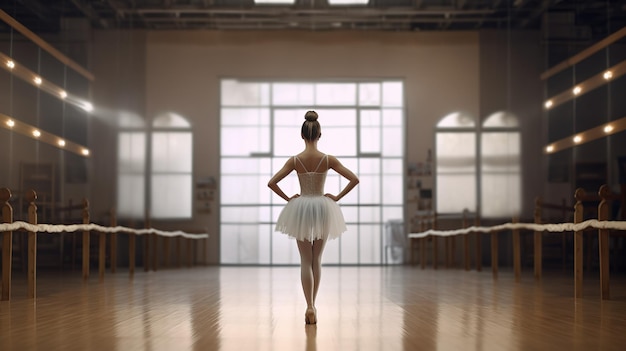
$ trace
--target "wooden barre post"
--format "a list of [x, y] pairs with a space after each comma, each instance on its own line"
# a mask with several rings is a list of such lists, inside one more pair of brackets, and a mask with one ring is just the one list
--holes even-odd
[[99, 278], [101, 282], [104, 278], [105, 269], [106, 257], [106, 233], [103, 232], [99, 233], [99, 252], [98, 256], [99, 264]]
[[[438, 267], [438, 252], [439, 254], [438, 245], [438, 236], [435, 235], [431, 235], [433, 244], [432, 246], [433, 248], [433, 269], [437, 269]], [[435, 212], [433, 219], [432, 229], [436, 230], [438, 226], [437, 219], [437, 214]]]
[[170, 248], [171, 244], [170, 241], [170, 237], [165, 237], [164, 240], [163, 249], [164, 253], [164, 267], [168, 268], [170, 265], [170, 253], [171, 249]]
[[176, 249], [177, 267], [180, 268], [181, 268], [182, 264], [181, 251], [181, 243], [183, 239], [183, 237], [182, 236], [178, 236], [176, 239]]
[[[469, 241], [469, 237], [471, 234], [467, 233], [469, 234], [467, 234], [463, 236], [464, 253], [464, 269], [467, 271], [471, 270], [470, 269], [470, 256]], [[468, 211], [464, 209], [463, 216], [463, 228], [468, 228]]]
[[[82, 254], [82, 261], [83, 279], [85, 280], [89, 278], [90, 270], [90, 231], [83, 231]], [[83, 224], [89, 224], [90, 220], [89, 205], [89, 201], [84, 198], [83, 203], [84, 206], [82, 215], [83, 219]]]
[[[208, 246], [209, 242], [208, 238], [204, 238], [202, 242], [203, 246], [202, 247], [203, 259], [203, 263], [205, 266], [208, 265]], [[208, 235], [208, 231], [207, 229], [207, 233]]]
[[195, 239], [188, 238], [186, 239], [187, 243], [187, 265], [188, 267], [192, 267], [193, 263], [193, 241], [195, 241]]
[[[598, 242], [599, 252], [600, 274], [601, 296], [602, 300], [608, 300], [610, 297], [610, 288], [609, 284], [610, 280], [609, 263], [609, 229], [598, 229]], [[609, 218], [609, 205], [607, 200], [610, 195], [610, 190], [606, 184], [601, 186], [598, 193], [601, 199], [601, 200], [598, 206], [598, 221], [607, 221]]]
[[[534, 275], [536, 280], [540, 280], [542, 275], [542, 231], [534, 231]], [[537, 224], [542, 224], [542, 211], [541, 207], [542, 201], [538, 196], [535, 200], [534, 222]]]
[[152, 247], [152, 253], [151, 257], [152, 261], [152, 267], [153, 271], [157, 271], [158, 265], [158, 257], [159, 257], [158, 253], [158, 249], [159, 235], [155, 233], [156, 234], [151, 234], [153, 244]]
[[[521, 257], [520, 236], [520, 232], [517, 228], [513, 230], [512, 234], [513, 246], [513, 260], [515, 280], [517, 282], [519, 282], [521, 277]], [[512, 223], [519, 223], [519, 219], [517, 216], [512, 219]]]
[[[36, 298], [36, 279], [37, 245], [37, 232], [28, 232], [28, 298]], [[37, 196], [35, 190], [29, 190], [26, 197], [29, 203], [28, 212], [28, 219], [30, 224], [37, 225], [38, 221], [37, 214], [37, 207], [35, 203]]]
[[134, 232], [130, 232], [128, 237], [129, 241], [129, 276], [130, 278], [134, 277], [135, 268], [136, 262], [136, 235]]
[[[117, 233], [110, 233], [110, 267], [111, 273], [116, 273], [117, 261]], [[116, 227], [117, 225], [116, 209], [117, 208], [113, 207], [110, 212], [110, 227]]]
[[[482, 258], [481, 233], [479, 232], [475, 232], [474, 235], [476, 240], [475, 244], [476, 256], [476, 270], [480, 272], [481, 270], [482, 272]], [[477, 214], [474, 221], [474, 226], [478, 227], [479, 225], [480, 227], [480, 220]]]
[[497, 279], [498, 275], [498, 257], [499, 259], [498, 250], [498, 238], [499, 232], [495, 231], [491, 233], [491, 258], [492, 274], [494, 279]]
[[[12, 259], [12, 231], [3, 232], [2, 259], [2, 290], [0, 300], [5, 301], [10, 300], [11, 292], [11, 281]], [[2, 223], [12, 223], [13, 219], [13, 210], [9, 202], [11, 195], [9, 188], [0, 188], [0, 201], [2, 204]]]
[[[575, 289], [575, 297], [580, 299], [583, 295], [583, 248], [584, 244], [583, 239], [583, 231], [582, 230], [574, 232], [574, 267]], [[576, 202], [574, 206], [574, 224], [583, 222], [583, 208], [582, 201], [585, 196], [585, 192], [582, 188], [578, 188], [575, 192], [575, 196]]]

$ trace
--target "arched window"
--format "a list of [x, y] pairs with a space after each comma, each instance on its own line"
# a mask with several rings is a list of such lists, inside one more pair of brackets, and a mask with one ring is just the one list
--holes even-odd
[[521, 150], [519, 126], [517, 117], [507, 112], [496, 112], [485, 119], [482, 125], [481, 136], [481, 202], [481, 216], [486, 217], [510, 217], [519, 214], [521, 206], [521, 189], [520, 156]]
[[477, 204], [476, 189], [477, 185], [476, 148], [476, 125], [475, 120], [470, 114], [456, 112], [448, 115], [441, 119], [436, 128], [436, 139], [435, 143], [436, 163], [436, 211], [440, 213], [459, 213], [466, 209], [470, 211], [476, 211]]
[[150, 192], [150, 217], [155, 218], [192, 218], [192, 136], [190, 123], [183, 117], [173, 113], [165, 113], [156, 117], [153, 121], [151, 137]]

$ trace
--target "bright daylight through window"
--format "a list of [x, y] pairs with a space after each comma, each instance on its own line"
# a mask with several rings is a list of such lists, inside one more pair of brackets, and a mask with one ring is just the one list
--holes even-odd
[[[344, 164], [357, 173], [361, 181], [358, 188], [339, 201], [349, 229], [341, 238], [328, 243], [323, 256], [326, 264], [381, 264], [384, 259], [383, 231], [386, 220], [403, 219], [404, 99], [402, 82], [381, 80], [353, 81], [284, 82], [276, 81], [251, 82], [226, 79], [221, 81], [221, 175], [220, 180], [221, 264], [299, 264], [299, 257], [295, 243], [286, 236], [274, 232], [275, 222], [285, 201], [272, 194], [266, 183], [289, 157], [301, 151], [304, 145], [300, 135], [300, 128], [307, 110], [317, 110], [322, 128], [322, 137], [317, 145], [322, 151], [339, 157]], [[337, 193], [345, 184], [345, 179], [330, 171], [326, 183], [326, 192]], [[289, 194], [299, 193], [297, 177], [293, 174], [281, 181], [281, 187]]]

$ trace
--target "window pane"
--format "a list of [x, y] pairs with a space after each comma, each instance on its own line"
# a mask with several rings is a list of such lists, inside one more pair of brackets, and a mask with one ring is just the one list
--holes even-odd
[[390, 107], [403, 107], [403, 82], [383, 82], [382, 86], [383, 90], [383, 106]]
[[340, 246], [341, 260], [342, 264], [358, 264], [359, 249], [358, 240], [359, 240], [358, 233], [358, 226], [354, 225], [348, 225], [348, 230], [344, 233], [342, 235], [339, 240], [341, 240]]
[[359, 86], [359, 104], [362, 106], [380, 106], [381, 93], [380, 95], [381, 83], [360, 83]]
[[520, 132], [488, 132], [481, 135], [481, 143], [482, 158], [481, 167], [482, 171], [481, 182], [481, 214], [486, 217], [509, 217], [519, 214], [521, 206], [520, 148]]
[[518, 119], [513, 114], [501, 111], [502, 112], [497, 112], [491, 115], [483, 122], [483, 126], [492, 128], [503, 127], [505, 128], [518, 127]]
[[[271, 166], [271, 160], [268, 158], [221, 158], [221, 171], [223, 175], [244, 174], [251, 174], [264, 176], [268, 178], [268, 180], [272, 173]], [[281, 168], [284, 163], [280, 163]], [[284, 158], [282, 162], [287, 161]]]
[[384, 223], [390, 220], [395, 220], [402, 219], [403, 217], [403, 208], [400, 204], [399, 206], [384, 206], [383, 209], [383, 215], [382, 222]]
[[380, 175], [380, 168], [381, 160], [378, 158], [360, 158], [358, 161], [358, 169], [350, 168], [358, 171], [358, 175]]
[[403, 176], [399, 175], [383, 175], [383, 182], [384, 186], [382, 192], [383, 204], [403, 204], [403, 195], [404, 189]]
[[521, 178], [519, 174], [494, 174], [484, 173], [482, 176], [482, 183], [481, 192], [482, 199], [481, 212], [484, 217], [501, 217], [511, 218], [512, 216], [519, 215], [521, 207]]
[[437, 127], [440, 128], [475, 128], [475, 121], [473, 117], [467, 114], [456, 112], [450, 114], [446, 116], [438, 122]]
[[470, 173], [474, 174], [476, 171], [476, 138], [474, 133], [448, 133], [438, 132], [436, 135], [436, 147], [437, 173]]
[[[262, 204], [269, 203], [271, 196], [276, 196], [267, 191], [267, 183], [270, 177], [261, 177], [257, 175], [222, 175], [220, 191], [221, 192], [220, 196], [222, 200], [222, 204], [253, 204], [257, 205]], [[287, 194], [291, 193], [289, 188], [281, 182], [280, 185]]]
[[356, 206], [346, 205], [341, 205], [341, 210], [345, 219], [346, 223], [358, 223], [359, 221], [359, 210], [360, 208]]
[[145, 169], [146, 145], [146, 134], [143, 132], [120, 132], [118, 135], [118, 172], [123, 173], [139, 173], [143, 174]]
[[144, 193], [145, 185], [144, 175], [128, 175], [120, 174], [118, 177], [118, 200], [117, 211], [120, 215], [120, 217], [135, 218], [143, 218], [145, 215], [144, 202], [145, 197]]
[[352, 83], [319, 83], [315, 85], [316, 105], [356, 105], [356, 84]]
[[360, 153], [381, 153], [381, 136], [380, 132], [381, 126], [381, 114], [380, 110], [361, 110], [360, 113], [361, 127], [360, 134]]
[[381, 229], [380, 225], [359, 225], [359, 242], [360, 264], [373, 264], [381, 262]]
[[[223, 127], [221, 131], [221, 147], [223, 155], [234, 156], [246, 156], [258, 153], [268, 153], [270, 150], [269, 138], [270, 139], [270, 127]], [[244, 140], [247, 142], [240, 142]]]
[[359, 197], [358, 199], [361, 204], [380, 204], [380, 187], [381, 187], [379, 175], [359, 175], [360, 182], [358, 188]]
[[382, 170], [383, 174], [403, 174], [403, 163], [402, 159], [394, 159], [388, 158], [390, 159], [383, 159], [382, 162]]
[[359, 209], [359, 214], [358, 223], [376, 223], [381, 221], [381, 206], [360, 206]]
[[310, 106], [314, 104], [314, 88], [313, 84], [305, 83], [274, 83], [272, 86], [272, 104], [279, 106]]
[[356, 127], [322, 127], [322, 136], [318, 144], [319, 148], [328, 154], [340, 157], [343, 156], [353, 156], [357, 154], [356, 145]]
[[223, 126], [257, 126], [268, 127], [270, 124], [270, 110], [266, 108], [223, 108], [221, 114], [221, 122]]
[[520, 156], [520, 132], [485, 132], [481, 134], [482, 172], [489, 172], [493, 171], [498, 172], [504, 171], [511, 172], [519, 172]]
[[185, 132], [154, 132], [152, 135], [152, 172], [191, 172], [192, 168], [192, 138], [191, 133]]
[[323, 257], [323, 264], [340, 264], [339, 252], [340, 250], [340, 242], [341, 244], [340, 238], [336, 240], [332, 240], [327, 243], [324, 250]]
[[383, 127], [383, 156], [396, 156], [398, 157], [403, 155], [403, 142], [402, 144], [403, 136], [403, 132], [402, 128], [398, 127]]
[[188, 129], [190, 126], [189, 122], [183, 117], [177, 114], [173, 113], [166, 113], [156, 117], [153, 122], [153, 126], [157, 128], [183, 128]]
[[272, 264], [300, 264], [300, 258], [299, 254], [295, 240], [282, 233], [277, 232], [272, 235]]
[[191, 208], [192, 200], [192, 182], [191, 175], [153, 175], [151, 187], [151, 215], [155, 218], [190, 218], [192, 214]]
[[235, 80], [221, 80], [221, 106], [265, 106], [269, 104], [269, 83], [241, 82]]
[[395, 108], [386, 108], [382, 110], [383, 113], [382, 118], [382, 122], [384, 126], [395, 126], [400, 127], [404, 124], [402, 124], [403, 118], [403, 110]]
[[[260, 232], [267, 232], [267, 225], [238, 224], [240, 225], [224, 224], [221, 227], [220, 250], [221, 248], [221, 262], [228, 264], [257, 264], [261, 263], [260, 246]], [[268, 238], [267, 233], [263, 237]]]
[[461, 213], [463, 210], [476, 211], [476, 178], [475, 174], [438, 174], [436, 183], [437, 205], [436, 211], [442, 213]]
[[258, 224], [261, 222], [268, 222], [270, 217], [270, 206], [246, 206], [242, 207], [228, 206], [222, 206], [220, 210], [221, 219], [223, 223], [253, 223]]

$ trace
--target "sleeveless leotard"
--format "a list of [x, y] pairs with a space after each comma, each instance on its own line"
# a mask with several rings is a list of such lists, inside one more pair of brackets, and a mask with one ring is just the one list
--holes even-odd
[[[298, 173], [298, 177], [301, 190], [301, 196], [289, 201], [279, 215], [276, 225], [276, 230], [298, 240], [311, 242], [320, 239], [328, 240], [337, 238], [347, 229], [343, 215], [339, 206], [336, 202], [324, 195], [324, 188], [328, 167], [328, 155], [324, 155], [314, 171], [309, 172], [298, 157], [294, 156], [294, 166], [298, 161], [306, 172]], [[317, 172], [325, 159], [327, 163], [326, 172]]]

